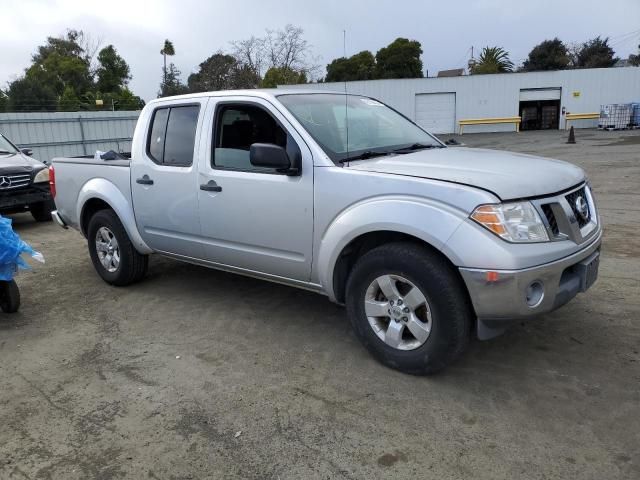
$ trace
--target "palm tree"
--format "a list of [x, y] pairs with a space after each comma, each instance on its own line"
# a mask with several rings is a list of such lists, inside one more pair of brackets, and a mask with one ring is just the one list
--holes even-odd
[[471, 74], [482, 74], [503, 73], [512, 72], [514, 65], [509, 58], [509, 54], [503, 48], [495, 46], [496, 47], [484, 47], [477, 61], [473, 60], [470, 63], [469, 68]]
[[170, 40], [166, 39], [165, 38], [164, 45], [164, 46], [160, 52], [161, 55], [163, 55], [164, 62], [163, 73], [164, 82], [166, 83], [166, 76], [167, 70], [166, 57], [175, 55], [175, 50], [173, 44]]

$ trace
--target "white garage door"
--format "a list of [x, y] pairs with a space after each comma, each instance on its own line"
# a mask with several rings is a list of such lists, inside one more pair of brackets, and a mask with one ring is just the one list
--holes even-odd
[[417, 94], [415, 98], [415, 121], [422, 127], [432, 133], [451, 133], [455, 132], [455, 114], [456, 100], [455, 93], [430, 93], [428, 94]]

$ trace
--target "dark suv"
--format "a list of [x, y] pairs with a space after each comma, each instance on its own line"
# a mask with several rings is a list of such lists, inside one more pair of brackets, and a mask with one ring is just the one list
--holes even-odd
[[19, 149], [0, 133], [0, 213], [4, 214], [24, 212], [28, 209], [36, 221], [51, 221], [51, 211], [55, 208], [50, 191], [48, 167], [43, 163], [30, 157], [31, 149]]

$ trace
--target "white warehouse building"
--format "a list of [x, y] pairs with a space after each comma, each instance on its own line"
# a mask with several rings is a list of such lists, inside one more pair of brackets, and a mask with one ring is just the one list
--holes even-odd
[[[423, 78], [356, 81], [346, 83], [347, 92], [374, 97], [388, 104], [433, 133], [452, 133], [458, 131], [458, 121], [465, 119], [500, 118], [521, 116], [521, 130], [566, 128], [565, 114], [599, 113], [601, 105], [640, 102], [640, 67], [621, 67], [617, 68], [583, 69], [554, 71]], [[514, 130], [514, 124], [466, 125], [464, 132], [489, 132]], [[319, 83], [313, 85], [313, 89], [319, 89], [344, 92], [345, 83]], [[597, 119], [571, 121], [576, 128], [592, 128], [597, 126]], [[286, 88], [310, 89], [310, 85], [290, 85]]]

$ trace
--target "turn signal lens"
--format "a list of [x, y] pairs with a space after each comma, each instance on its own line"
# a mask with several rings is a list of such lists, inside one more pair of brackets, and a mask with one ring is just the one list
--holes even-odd
[[538, 213], [530, 202], [525, 201], [491, 205], [481, 205], [475, 209], [470, 218], [495, 234], [508, 241], [519, 243], [540, 242], [549, 241], [549, 237], [545, 227]]

